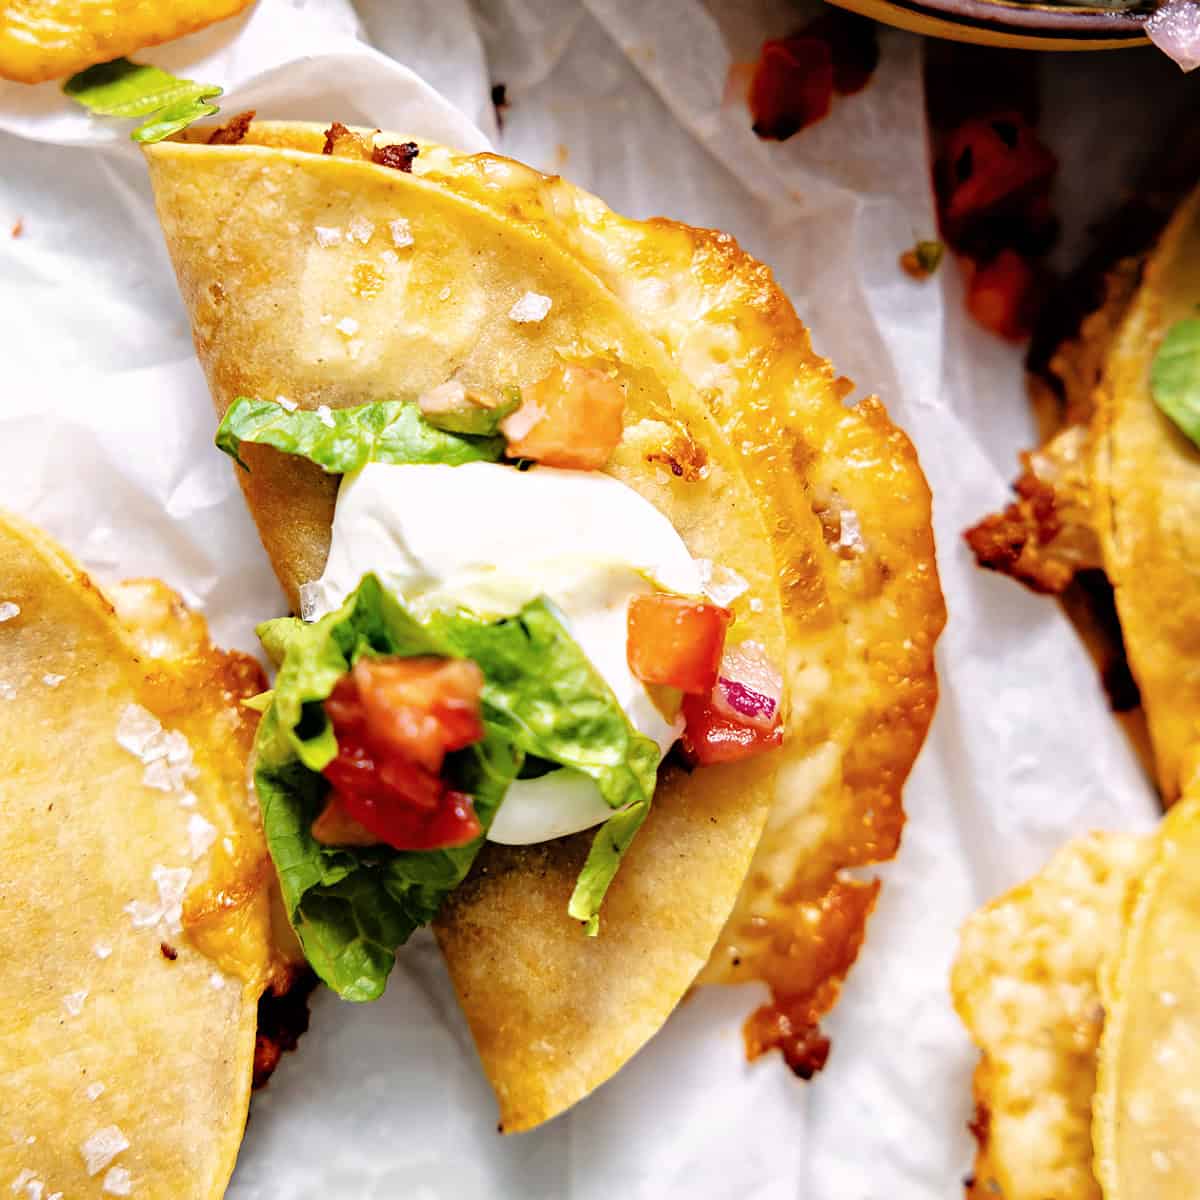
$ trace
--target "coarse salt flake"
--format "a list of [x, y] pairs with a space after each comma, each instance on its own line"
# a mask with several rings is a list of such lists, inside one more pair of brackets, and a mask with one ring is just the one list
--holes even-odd
[[350, 337], [357, 333], [359, 329], [359, 324], [357, 320], [352, 317], [347, 316], [339, 320], [335, 326], [336, 329], [345, 336]]
[[87, 1087], [85, 1094], [88, 1100], [93, 1102], [99, 1098], [105, 1090], [105, 1085], [100, 1082], [94, 1082]]
[[226, 983], [225, 978], [220, 972], [213, 972], [210, 976], [210, 986], [215, 990], [222, 990]]
[[451, 295], [451, 289], [449, 285], [445, 286], [439, 291], [438, 296], [439, 300], [444, 301], [449, 299]]
[[0, 602], [0, 623], [8, 621], [19, 615], [21, 611], [20, 607], [16, 603], [9, 601]]
[[65, 674], [47, 673], [42, 676], [43, 684], [51, 688], [57, 688], [66, 678]]
[[109, 1125], [99, 1129], [83, 1142], [80, 1148], [88, 1175], [94, 1176], [110, 1165], [117, 1156], [130, 1146], [130, 1142], [117, 1125]]
[[128, 1169], [120, 1166], [114, 1166], [106, 1173], [103, 1184], [103, 1191], [110, 1194], [120, 1196], [129, 1196], [132, 1189], [132, 1178]]
[[102, 960], [107, 959], [113, 952], [112, 946], [108, 943], [104, 941], [96, 941], [93, 946], [93, 951], [96, 956]]
[[360, 216], [356, 216], [349, 223], [347, 232], [350, 239], [364, 245], [369, 242], [375, 231], [375, 225], [369, 220]]
[[162, 726], [155, 716], [142, 706], [135, 704], [129, 704], [122, 710], [118, 723], [116, 737], [118, 744], [136, 757], [145, 759], [149, 748], [162, 730]]
[[14, 685], [6, 681], [0, 680], [0, 698], [11, 701], [17, 699], [17, 690]]
[[63, 997], [63, 1007], [68, 1014], [72, 1016], [79, 1016], [82, 1012], [87, 997], [89, 993], [87, 989], [83, 989], [69, 994]]
[[275, 398], [275, 403], [289, 412], [293, 412], [297, 410], [298, 406], [296, 402], [281, 394]]
[[316, 410], [316, 415], [319, 422], [324, 426], [328, 428], [334, 428], [335, 422], [332, 413], [328, 405], [321, 404]]
[[342, 240], [342, 232], [340, 228], [336, 227], [316, 226], [314, 230], [317, 243], [324, 248], [332, 247], [340, 244]]
[[696, 560], [701, 576], [703, 590], [714, 603], [726, 607], [731, 604], [749, 589], [749, 583], [734, 570], [719, 564], [715, 564], [709, 559], [702, 558]]
[[187, 829], [192, 859], [196, 860], [202, 857], [213, 844], [218, 835], [217, 828], [198, 813], [191, 813], [187, 825]]
[[513, 305], [508, 314], [511, 320], [518, 323], [538, 323], [545, 319], [551, 309], [552, 303], [550, 297], [531, 291], [526, 291]]
[[12, 1192], [17, 1193], [25, 1189], [28, 1184], [37, 1178], [36, 1173], [28, 1168], [23, 1168], [13, 1180], [11, 1186]]
[[389, 228], [393, 243], [397, 248], [403, 248], [413, 245], [414, 241], [409, 220], [404, 218], [397, 218], [389, 221]]

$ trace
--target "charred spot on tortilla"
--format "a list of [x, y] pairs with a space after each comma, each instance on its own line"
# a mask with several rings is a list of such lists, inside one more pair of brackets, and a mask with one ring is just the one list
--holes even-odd
[[206, 140], [209, 145], [237, 145], [245, 138], [248, 129], [255, 117], [255, 110], [248, 110], [237, 115], [225, 124], [213, 130]]

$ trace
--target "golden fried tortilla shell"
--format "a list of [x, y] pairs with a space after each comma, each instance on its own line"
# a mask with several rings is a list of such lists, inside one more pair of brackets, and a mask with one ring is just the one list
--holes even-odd
[[937, 693], [932, 650], [946, 617], [934, 559], [929, 490], [911, 444], [874, 397], [847, 409], [846, 385], [812, 349], [808, 334], [767, 267], [747, 255], [727, 236], [665, 220], [631, 222], [569, 182], [492, 155], [461, 156], [430, 146], [413, 163], [416, 172], [530, 225], [574, 254], [666, 348], [705, 401], [738, 455], [763, 509], [775, 559], [788, 644], [786, 671], [792, 708], [775, 802], [740, 899], [702, 980], [735, 982], [764, 978], [775, 998], [746, 1029], [751, 1052], [779, 1044], [800, 1072], [810, 1070], [815, 1022], [835, 1001], [840, 980], [858, 953], [878, 884], [843, 876], [844, 868], [882, 861], [895, 854], [904, 819], [900, 791], [931, 720]]
[[1151, 860], [1154, 839], [1144, 835], [1096, 833], [1073, 840], [1039, 874], [975, 913], [964, 926], [951, 980], [955, 1007], [982, 1056], [974, 1078], [976, 1113], [972, 1128], [980, 1145], [967, 1194], [974, 1200], [1102, 1200], [1093, 1169], [1092, 1119], [1097, 1067], [1096, 1054], [1104, 1020], [1099, 973], [1120, 942], [1127, 895]]
[[[784, 654], [774, 562], [758, 505], [737, 460], [704, 405], [656, 340], [641, 329], [619, 302], [567, 253], [537, 232], [413, 175], [367, 162], [287, 148], [289, 127], [275, 125], [269, 145], [215, 146], [165, 142], [147, 151], [160, 219], [192, 320], [195, 343], [219, 413], [238, 395], [283, 396], [309, 409], [417, 394], [454, 376], [470, 387], [526, 386], [544, 375], [558, 358], [600, 362], [614, 369], [627, 389], [626, 435], [608, 470], [648, 498], [672, 521], [693, 554], [737, 572], [749, 589], [735, 604], [737, 637], [760, 641], [777, 663]], [[589, 940], [565, 912], [590, 834], [528, 849], [488, 846], [438, 922], [439, 938], [508, 1131], [528, 1128], [562, 1111], [615, 1072], [660, 1026], [704, 964], [738, 894], [771, 802], [777, 755], [748, 764], [666, 775], [653, 808], [606, 899], [600, 937]], [[299, 584], [320, 574], [327, 551], [336, 483], [302, 460], [247, 446], [250, 474], [241, 481], [273, 566], [294, 603]], [[520, 324], [507, 315], [526, 291], [550, 297], [553, 306], [544, 321]], [[697, 467], [677, 474], [653, 464], [675, 453]], [[313, 147], [313, 127], [300, 126], [297, 144]]]
[[[234, 1166], [248, 1107], [258, 998], [272, 966], [262, 841], [246, 805], [246, 758], [253, 726], [237, 702], [261, 684], [261, 672], [252, 661], [215, 652], [162, 585], [144, 583], [120, 590], [120, 615], [65, 556], [37, 531], [0, 514], [0, 679], [0, 1093], [0, 1181], [22, 1180], [29, 1195], [87, 1197], [118, 1192], [128, 1171], [134, 1195], [174, 1200], [221, 1196]], [[186, 784], [194, 805], [144, 782], [147, 764], [115, 740], [122, 715], [135, 704], [187, 738], [196, 773]], [[158, 868], [191, 870], [180, 929], [171, 919], [137, 928], [128, 905], [153, 906], [160, 898], [152, 873]], [[213, 958], [199, 950], [190, 933], [190, 912], [214, 897], [217, 888], [240, 898], [203, 924]], [[189, 817], [207, 821], [213, 844], [196, 853]]]
[[0, 8], [0, 77], [31, 84], [71, 75], [91, 65], [108, 61], [189, 34], [244, 10], [253, 0], [7, 0]]
[[1178, 797], [1190, 774], [1196, 744], [1200, 743], [1200, 452], [1155, 405], [1149, 388], [1152, 362], [1165, 333], [1177, 320], [1195, 316], [1200, 299], [1200, 195], [1198, 191], [1177, 213], [1145, 267], [1143, 282], [1113, 344], [1099, 391], [1093, 432], [1095, 512], [1102, 543], [1104, 568], [1112, 584], [1130, 666], [1142, 694], [1163, 795], [1169, 803]]
[[[792, 705], [779, 786], [751, 871], [702, 980], [769, 982], [774, 998], [746, 1028], [750, 1053], [778, 1044], [802, 1074], [824, 1053], [815, 1022], [835, 1001], [841, 979], [858, 952], [879, 884], [846, 876], [844, 870], [893, 857], [904, 821], [901, 790], [931, 720], [937, 693], [932, 650], [946, 618], [934, 559], [929, 490], [911, 444], [874, 397], [847, 409], [845, 382], [812, 350], [808, 334], [770, 272], [724, 235], [664, 220], [630, 222], [566, 181], [494, 155], [464, 155], [421, 141], [413, 173], [497, 211], [511, 227], [519, 223], [573, 255], [660, 342], [709, 407], [752, 483], [771, 539], [789, 648], [785, 664]], [[323, 125], [256, 121], [245, 136], [252, 144], [321, 151], [326, 141]], [[366, 145], [403, 142], [401, 135], [358, 130]], [[667, 456], [671, 469], [687, 470], [686, 458]], [[202, 140], [208, 131], [193, 129], [185, 137]]]
[[1150, 1195], [1156, 1200], [1181, 1200], [1195, 1195], [1200, 1164], [1200, 910], [1200, 789], [1193, 780], [1178, 804], [1166, 816], [1153, 840], [1153, 853], [1130, 896], [1119, 946], [1112, 946], [1100, 980], [1107, 1018], [1100, 1045], [1097, 1091], [1093, 1107], [1097, 1173], [1106, 1200], [1129, 1200]]

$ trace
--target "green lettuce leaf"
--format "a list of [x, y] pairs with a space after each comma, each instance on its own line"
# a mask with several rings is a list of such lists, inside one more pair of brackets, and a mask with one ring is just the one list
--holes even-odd
[[290, 411], [273, 401], [240, 396], [229, 406], [217, 430], [216, 445], [246, 469], [239, 452], [242, 442], [266, 445], [289, 454], [305, 457], [330, 474], [348, 474], [372, 462], [396, 464], [437, 464], [458, 465], [478, 461], [499, 461], [507, 446], [502, 436], [471, 436], [435, 427], [427, 421], [414, 401], [379, 401], [349, 408], [318, 411], [299, 409]]
[[469, 613], [440, 614], [421, 623], [370, 574], [340, 608], [312, 625], [288, 617], [261, 625], [259, 637], [281, 663], [272, 697], [256, 738], [256, 783], [268, 845], [279, 874], [284, 901], [308, 959], [321, 978], [348, 1000], [369, 1000], [381, 995], [397, 949], [416, 928], [431, 921], [447, 896], [465, 877], [483, 842], [443, 851], [401, 852], [388, 847], [330, 848], [315, 842], [309, 829], [323, 807], [327, 785], [319, 772], [337, 754], [336, 738], [322, 706], [339, 678], [363, 655], [473, 657], [485, 675], [482, 709], [486, 734], [481, 743], [446, 757], [450, 785], [475, 797], [475, 809], [485, 830], [527, 758], [585, 771], [618, 812], [599, 832], [571, 903], [571, 912], [595, 933], [599, 905], [625, 850], [647, 812], [656, 781], [657, 747], [632, 729], [618, 703], [545, 600], [535, 600], [514, 617], [488, 624]]
[[219, 107], [207, 102], [223, 93], [221, 87], [177, 78], [154, 66], [137, 64], [123, 58], [95, 65], [73, 76], [62, 87], [66, 95], [97, 115], [121, 118], [149, 117], [130, 134], [133, 140], [140, 143], [157, 142], [182, 130], [197, 120], [216, 113]]
[[568, 905], [568, 915], [584, 923], [586, 934], [596, 936], [599, 931], [599, 911], [605, 895], [621, 863], [623, 856], [648, 814], [650, 805], [649, 799], [636, 802], [607, 820], [596, 834]]
[[1151, 369], [1151, 393], [1156, 404], [1193, 443], [1200, 447], [1200, 318], [1188, 318], [1177, 322], [1168, 330], [1154, 358]]

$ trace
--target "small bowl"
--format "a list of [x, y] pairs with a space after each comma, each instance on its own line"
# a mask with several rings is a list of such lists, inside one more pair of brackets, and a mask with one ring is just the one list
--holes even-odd
[[841, 7], [900, 28], [925, 35], [976, 44], [1043, 50], [1099, 50], [1143, 46], [1149, 43], [1141, 29], [1151, 9], [1143, 5], [1120, 9], [1109, 6], [1061, 3], [1055, 4], [1035, 3], [1024, 0], [830, 0]]

